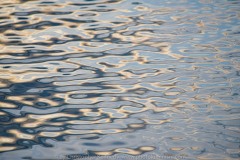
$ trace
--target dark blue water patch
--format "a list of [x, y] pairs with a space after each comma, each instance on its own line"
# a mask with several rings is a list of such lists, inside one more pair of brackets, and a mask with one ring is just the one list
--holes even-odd
[[[10, 122], [11, 119], [13, 119], [9, 116], [4, 115], [0, 115], [0, 122], [2, 123], [6, 122]], [[1, 125], [0, 124], [0, 126], [1, 126]]]
[[46, 90], [42, 91], [39, 95], [41, 97], [49, 97], [55, 93], [55, 91], [53, 90]]
[[89, 6], [101, 4], [107, 4], [116, 3], [121, 1], [123, 0], [109, 0], [104, 2], [90, 3], [72, 3], [69, 5], [80, 6]]
[[102, 146], [100, 144], [96, 143], [83, 143], [83, 145], [88, 146]]
[[87, 28], [86, 30], [92, 31], [90, 30], [96, 31], [105, 30], [109, 31], [114, 30], [110, 27], [98, 27], [94, 28]]
[[23, 158], [22, 156], [22, 159], [31, 160], [33, 160], [32, 157], [28, 156], [24, 156]]
[[0, 99], [1, 101], [5, 99], [6, 98], [6, 94], [5, 96], [4, 94], [0, 92]]
[[13, 66], [4, 66], [1, 68], [11, 68]]
[[[1, 122], [2, 123], [0, 129], [1, 133], [0, 131], [0, 136], [11, 137], [12, 135], [13, 134], [6, 132], [9, 130], [14, 129], [18, 129], [16, 130], [20, 129], [20, 131], [24, 131], [25, 130], [21, 128], [20, 124], [3, 123]], [[12, 116], [11, 116], [12, 118], [14, 117]]]
[[63, 103], [64, 102], [64, 98], [56, 98], [54, 97], [50, 99], [56, 102], [62, 102]]
[[[8, 24], [4, 25], [1, 25], [0, 27], [0, 31], [1, 33], [5, 32], [5, 31], [10, 29], [14, 29], [14, 24]], [[1, 41], [1, 43], [2, 43], [2, 42]]]
[[111, 143], [113, 145], [123, 145], [127, 143], [125, 143], [120, 141], [116, 141]]
[[84, 17], [88, 17], [97, 16], [97, 14], [95, 13], [84, 13], [86, 14], [81, 14], [77, 16]]
[[101, 93], [88, 93], [84, 94], [73, 94], [68, 96], [74, 99], [79, 99], [84, 98], [82, 99], [89, 98], [94, 98], [101, 97], [105, 94]]
[[[6, 17], [2, 16], [1, 15], [0, 20], [5, 19], [9, 19], [9, 17]], [[1, 23], [2, 23], [2, 22], [1, 21]]]
[[19, 31], [27, 29], [35, 29], [40, 30], [45, 28], [42, 27], [51, 26], [59, 26], [63, 24], [61, 23], [54, 22], [48, 21], [44, 21], [29, 25], [25, 25], [20, 27], [15, 26], [21, 24], [27, 24], [30, 22], [26, 21], [22, 21], [20, 22], [9, 24], [4, 25], [0, 26], [0, 31], [3, 32], [7, 31], [8, 30], [15, 30]]
[[50, 54], [57, 53], [61, 53], [65, 51], [61, 50], [46, 50], [32, 49], [28, 49], [26, 50], [25, 51], [25, 52], [31, 54], [29, 55], [37, 53], [47, 54], [49, 54], [52, 53]]
[[35, 82], [19, 83], [11, 84], [9, 88], [11, 91], [11, 93], [9, 94], [14, 95], [18, 95], [29, 94], [26, 92], [30, 89], [37, 88], [45, 88], [51, 86], [48, 82], [48, 84], [35, 81]]
[[35, 83], [26, 83], [20, 84], [22, 83], [18, 84], [12, 84], [10, 88], [12, 94], [16, 95], [19, 94], [20, 95], [25, 92], [29, 89], [34, 87]]
[[116, 10], [114, 9], [91, 9], [87, 11], [96, 12], [112, 12]]
[[104, 5], [99, 5], [96, 7], [105, 8], [108, 6]]
[[79, 26], [77, 25], [69, 25], [70, 28], [77, 28]]
[[54, 44], [64, 44], [70, 41], [68, 40], [62, 40], [58, 38], [52, 38], [48, 39], [52, 42], [52, 44], [56, 45]]
[[80, 68], [61, 68], [57, 69], [57, 72], [61, 72], [66, 73], [64, 72], [68, 73], [69, 72], [70, 73], [75, 71], [79, 69]]
[[3, 35], [8, 36], [20, 36], [20, 35], [13, 33], [6, 33]]
[[42, 1], [44, 2], [40, 2], [40, 4], [54, 4], [56, 2], [52, 1]]
[[139, 5], [143, 3], [140, 2], [132, 2], [133, 5]]
[[46, 108], [44, 107], [50, 107], [51, 105], [45, 102], [36, 102], [35, 105], [37, 107], [39, 107], [44, 108], [42, 107]]
[[32, 11], [28, 12], [15, 12], [11, 13], [11, 15], [18, 16], [27, 16], [36, 14], [40, 14], [43, 12], [39, 11]]
[[31, 1], [29, 0], [19, 0], [20, 3], [25, 3]]
[[8, 45], [18, 45], [22, 43], [20, 40], [13, 40], [11, 41], [4, 42], [1, 44]]
[[21, 38], [19, 37], [10, 37], [7, 39], [11, 40], [12, 39], [17, 40], [21, 40]]
[[43, 27], [52, 26], [58, 26], [62, 25], [62, 23], [47, 21], [41, 21], [43, 22], [39, 22], [34, 24], [18, 27], [16, 27], [13, 29], [19, 31], [27, 29], [32, 29], [41, 30], [45, 28]]
[[45, 147], [53, 147], [53, 145], [47, 142], [49, 140], [47, 138], [43, 137], [37, 137], [37, 139], [38, 143]]
[[69, 35], [64, 35], [65, 37], [72, 38], [72, 40], [84, 40], [81, 36], [77, 35], [67, 34]]
[[19, 139], [21, 140], [17, 140], [16, 144], [19, 146], [21, 146], [21, 149], [27, 149], [32, 148], [32, 146], [36, 145], [39, 143], [32, 140], [25, 140]]
[[78, 116], [82, 115], [82, 113], [78, 111], [80, 110], [77, 108], [66, 108], [61, 111], [62, 112], [72, 114], [80, 113], [78, 114], [80, 115]]
[[95, 140], [100, 138], [100, 136], [94, 136], [90, 137], [84, 137], [80, 139], [92, 140]]
[[98, 21], [92, 20], [79, 20], [67, 18], [59, 18], [59, 20], [66, 21], [66, 22], [79, 23], [93, 23]]
[[89, 117], [85, 116], [78, 119], [85, 121], [94, 121], [92, 122], [106, 118], [109, 118], [109, 115], [107, 114], [101, 114], [100, 116], [96, 117]]
[[46, 12], [46, 14], [51, 15], [63, 15], [72, 14], [74, 12], [59, 12], [56, 11], [52, 12]]
[[30, 67], [34, 69], [45, 70], [49, 68], [46, 67]]
[[62, 122], [70, 120], [69, 118], [63, 117], [61, 118], [56, 118], [51, 121], [53, 122]]
[[87, 70], [95, 71], [97, 73], [98, 72], [103, 73], [105, 72], [102, 72], [102, 70], [98, 68], [90, 66], [82, 65], [81, 64], [80, 69]]
[[105, 62], [101, 62], [98, 64], [104, 65], [110, 68], [113, 68], [117, 66], [118, 65], [109, 64]]

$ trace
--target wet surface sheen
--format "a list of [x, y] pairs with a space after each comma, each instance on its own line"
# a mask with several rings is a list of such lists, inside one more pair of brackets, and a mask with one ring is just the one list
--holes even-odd
[[82, 156], [99, 156], [108, 155], [110, 160], [122, 155], [140, 160], [143, 155], [154, 156], [163, 159], [238, 159], [240, 155], [239, 149], [240, 141], [239, 101], [240, 97], [240, 61], [239, 12], [240, 4], [239, 0], [138, 0], [44, 0], [1, 0], [0, 5], [0, 119], [1, 123], [0, 142], [0, 159], [52, 159], [65, 158], [72, 159]]

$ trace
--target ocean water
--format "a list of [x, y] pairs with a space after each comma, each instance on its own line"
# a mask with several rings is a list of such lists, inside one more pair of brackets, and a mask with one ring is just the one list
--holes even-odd
[[240, 0], [234, 0], [1, 0], [0, 5], [0, 155], [0, 160], [69, 159], [127, 159], [151, 159], [226, 160], [240, 158], [240, 29]]

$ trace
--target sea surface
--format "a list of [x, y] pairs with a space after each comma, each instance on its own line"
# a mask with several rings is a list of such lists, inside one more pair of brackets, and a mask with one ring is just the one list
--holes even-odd
[[143, 159], [152, 160], [196, 160], [228, 160], [240, 158], [240, 0], [234, 0], [0, 0], [0, 160], [86, 159], [139, 160]]

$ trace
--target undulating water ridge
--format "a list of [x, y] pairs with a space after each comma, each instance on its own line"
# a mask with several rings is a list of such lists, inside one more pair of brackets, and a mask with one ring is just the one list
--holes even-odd
[[23, 159], [73, 159], [86, 157], [116, 159], [123, 155], [127, 159], [152, 159], [238, 159], [240, 155], [240, 100], [240, 20], [240, 1], [235, 0], [60, 0], [1, 0], [0, 5], [0, 118], [1, 123], [0, 132], [0, 160]]

